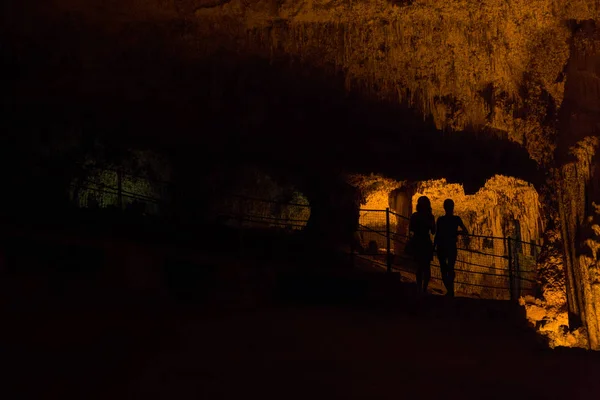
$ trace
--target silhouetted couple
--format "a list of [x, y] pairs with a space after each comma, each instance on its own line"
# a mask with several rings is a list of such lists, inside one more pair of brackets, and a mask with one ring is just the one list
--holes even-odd
[[[426, 293], [431, 274], [430, 265], [436, 250], [440, 264], [442, 279], [447, 291], [447, 296], [454, 296], [454, 285], [455, 273], [454, 268], [457, 257], [457, 239], [459, 234], [469, 234], [460, 217], [454, 214], [454, 202], [450, 199], [444, 200], [445, 215], [438, 218], [436, 225], [429, 198], [422, 196], [417, 201], [417, 211], [411, 215], [409, 228], [413, 249], [412, 249], [417, 268], [416, 279], [419, 292]], [[435, 239], [432, 244], [430, 234], [435, 235]]]

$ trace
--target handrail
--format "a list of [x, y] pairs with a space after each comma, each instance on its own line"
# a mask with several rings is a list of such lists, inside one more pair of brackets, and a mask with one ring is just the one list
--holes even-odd
[[[464, 236], [468, 237], [488, 239], [499, 240], [505, 241], [509, 239], [516, 243], [522, 243], [527, 245], [536, 247], [543, 248], [543, 246], [536, 243], [532, 243], [521, 240], [516, 239], [509, 237], [501, 237], [485, 235], [473, 234], [471, 233], [467, 234], [463, 234], [459, 233], [460, 236]], [[406, 220], [410, 220], [410, 217], [405, 216], [397, 213], [391, 210], [379, 209], [365, 209], [361, 208], [359, 212], [388, 212], [393, 215], [401, 218]]]
[[457, 251], [458, 250], [471, 253], [476, 254], [494, 257], [498, 258], [502, 258], [506, 259], [508, 257], [504, 255], [500, 255], [489, 253], [487, 253], [480, 251], [472, 249], [457, 247]]
[[285, 223], [281, 223], [265, 221], [256, 220], [248, 219], [242, 219], [242, 221], [257, 223], [275, 225], [282, 227], [291, 227], [304, 228], [304, 225]]
[[389, 213], [398, 217], [402, 218], [406, 220], [410, 220], [410, 217], [405, 216], [397, 213], [391, 210], [389, 210]]
[[308, 222], [308, 220], [297, 219], [283, 218], [270, 217], [266, 216], [262, 216], [255, 214], [249, 214], [243, 213], [245, 214], [240, 214], [236, 213], [234, 217], [238, 217], [245, 216], [251, 218], [256, 218], [273, 220], [282, 221], [303, 222]]
[[295, 224], [280, 222], [267, 221], [261, 220], [257, 220], [249, 218], [238, 217], [230, 215], [224, 214], [221, 215], [223, 216], [227, 216], [233, 219], [236, 219], [242, 221], [260, 223], [265, 224], [269, 224], [283, 226], [287, 227], [287, 226], [303, 228], [305, 227], [305, 225]]
[[[471, 286], [482, 287], [486, 288], [502, 290], [506, 290], [506, 288], [504, 287], [485, 285], [470, 283], [469, 282], [455, 281], [455, 284], [461, 284], [467, 286]], [[368, 259], [360, 255], [357, 256], [361, 258], [387, 268], [387, 265], [376, 260], [374, 260]], [[398, 271], [413, 272], [405, 268], [401, 268], [396, 265], [393, 265], [392, 268], [393, 269]], [[441, 281], [441, 279], [433, 276], [430, 279]]]
[[[509, 290], [512, 298], [514, 288], [521, 288], [516, 290], [529, 290], [536, 285], [535, 275], [536, 271], [531, 269], [529, 253], [536, 258], [543, 246], [533, 242], [528, 242], [511, 237], [502, 237], [469, 233], [471, 234], [463, 234], [465, 247], [461, 245], [463, 241], [459, 241], [457, 266], [454, 270], [458, 274], [467, 274], [471, 276], [480, 276], [473, 281], [484, 280], [477, 283], [454, 281], [458, 284], [502, 290]], [[377, 240], [379, 236], [394, 240], [396, 243], [403, 244], [407, 241], [403, 233], [397, 233], [395, 228], [390, 232], [389, 218], [384, 222], [382, 217], [383, 213], [391, 214], [409, 221], [409, 218], [388, 210], [381, 210], [361, 209], [361, 220], [364, 224], [359, 224], [359, 231], [378, 235]], [[388, 245], [387, 253], [388, 261], [390, 257], [411, 258], [404, 254], [395, 254], [391, 253]], [[371, 260], [382, 267], [397, 269], [397, 265], [387, 265], [381, 261]], [[478, 240], [469, 245], [469, 241], [476, 239], [486, 239], [494, 242], [486, 246]], [[368, 222], [368, 212], [374, 212], [372, 222]], [[521, 260], [521, 255], [526, 257], [519, 268], [517, 259]], [[431, 265], [439, 269], [441, 267], [435, 260]], [[493, 286], [494, 280], [502, 286]], [[367, 224], [375, 226], [381, 230], [371, 228]], [[490, 277], [490, 282], [481, 277]], [[511, 249], [515, 250], [512, 258]], [[499, 245], [494, 241], [501, 241]], [[398, 258], [396, 262], [403, 262]], [[431, 279], [440, 279], [435, 276]]]
[[267, 199], [262, 199], [243, 195], [233, 194], [228, 194], [228, 196], [240, 198], [254, 201], [258, 201], [275, 204], [281, 205], [292, 206], [308, 208], [311, 208], [311, 206], [306, 204], [292, 203], [281, 202], [273, 200]]
[[86, 165], [80, 162], [74, 163], [82, 168], [89, 170], [106, 171], [117, 173], [121, 172], [123, 176], [127, 176], [142, 179], [147, 180], [154, 183], [166, 185], [172, 185], [172, 182], [159, 180], [138, 175], [126, 172], [125, 170], [121, 171], [115, 168], [108, 167], [104, 167], [92, 165]]
[[377, 231], [365, 226], [361, 224], [359, 224], [359, 227], [362, 227], [366, 229], [366, 230], [382, 236], [384, 237], [388, 237], [383, 233], [381, 232], [387, 232], [385, 231]]
[[[114, 193], [110, 192], [107, 193], [114, 194], [118, 194], [120, 189], [113, 187], [101, 183], [89, 182], [83, 182], [88, 183], [98, 186], [99, 188], [95, 188], [88, 186], [72, 184], [70, 186], [74, 188], [85, 189], [94, 191], [98, 191], [102, 190], [104, 191], [109, 190], [114, 191]], [[121, 194], [127, 197], [141, 198], [142, 199], [147, 200], [158, 203], [162, 201], [160, 199], [149, 196], [138, 194], [121, 189]]]
[[[153, 203], [159, 204], [164, 202], [158, 199], [147, 196], [135, 194], [129, 192], [121, 191], [122, 196], [130, 198], [142, 200]], [[77, 186], [81, 189], [86, 189], [92, 191], [100, 191], [105, 193], [115, 195], [119, 195], [118, 190], [110, 187], [94, 188], [86, 186]]]

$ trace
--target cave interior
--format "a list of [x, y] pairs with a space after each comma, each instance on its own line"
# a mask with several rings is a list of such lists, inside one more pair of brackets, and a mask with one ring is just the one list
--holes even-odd
[[[282, 16], [289, 2], [271, 5], [260, 2], [151, 1], [146, 4], [93, 1], [84, 6], [68, 0], [59, 0], [31, 7], [27, 2], [5, 2], [1, 19], [3, 79], [2, 84], [2, 174], [14, 194], [2, 197], [5, 215], [56, 215], [78, 170], [72, 166], [98, 154], [98, 142], [104, 150], [97, 164], [124, 165], [132, 151], [154, 152], [167, 160], [173, 195], [172, 212], [182, 220], [216, 200], [228, 190], [227, 181], [246, 168], [257, 167], [281, 185], [292, 185], [305, 195], [311, 205], [310, 230], [320, 241], [328, 229], [341, 236], [344, 230], [327, 223], [355, 218], [351, 206], [357, 193], [347, 183], [348, 175], [379, 174], [387, 179], [417, 183], [444, 179], [449, 184], [461, 184], [466, 195], [475, 195], [495, 176], [510, 177], [531, 184], [542, 197], [540, 225], [552, 230], [560, 216], [566, 267], [566, 289], [571, 323], [586, 325], [591, 348], [600, 348], [600, 337], [595, 308], [598, 289], [587, 269], [597, 270], [594, 257], [580, 261], [580, 242], [585, 242], [584, 225], [591, 225], [597, 191], [593, 183], [598, 120], [597, 58], [593, 52], [598, 34], [592, 17], [572, 6], [565, 15], [548, 13], [555, 20], [539, 39], [545, 52], [536, 47], [526, 50], [535, 55], [509, 95], [497, 89], [497, 82], [469, 87], [466, 91], [481, 103], [485, 116], [460, 118], [455, 116], [469, 109], [465, 99], [442, 94], [435, 96], [419, 87], [406, 88], [401, 97], [380, 86], [384, 83], [356, 73], [377, 64], [384, 71], [385, 57], [406, 57], [407, 48], [388, 48], [394, 36], [370, 52], [352, 68], [335, 62], [338, 52], [327, 47], [361, 32], [315, 19], [296, 32], [291, 21], [280, 21], [273, 13]], [[503, 109], [512, 111], [508, 118], [530, 123], [541, 131], [515, 140], [515, 131], [493, 128]], [[384, 3], [395, 13], [421, 9], [414, 2]], [[414, 38], [408, 42], [426, 74], [429, 69]], [[455, 72], [476, 75], [466, 64], [480, 60], [467, 55]], [[440, 115], [463, 121], [452, 126], [440, 125]], [[469, 46], [489, 48], [468, 34]], [[386, 32], [396, 25], [383, 21], [380, 28]], [[444, 106], [433, 116], [431, 102]], [[289, 40], [299, 32], [311, 39]], [[404, 74], [401, 64], [394, 66], [394, 74]], [[291, 46], [309, 47], [305, 54]], [[318, 5], [323, 12], [332, 12], [327, 5]], [[345, 49], [344, 57], [357, 56]], [[423, 44], [426, 54], [433, 51]]]

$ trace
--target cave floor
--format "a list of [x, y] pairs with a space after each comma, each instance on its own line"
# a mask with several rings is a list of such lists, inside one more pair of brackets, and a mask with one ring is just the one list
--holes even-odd
[[430, 296], [384, 307], [365, 304], [345, 305], [316, 305], [286, 304], [241, 308], [223, 308], [173, 305], [127, 304], [86, 308], [49, 306], [42, 309], [4, 309], [3, 327], [0, 333], [4, 377], [11, 394], [2, 398], [119, 399], [228, 399], [251, 398], [295, 399], [318, 398], [399, 398], [548, 399], [557, 398], [590, 399], [600, 394], [600, 354], [573, 349], [545, 350], [533, 333], [519, 324], [508, 303]]

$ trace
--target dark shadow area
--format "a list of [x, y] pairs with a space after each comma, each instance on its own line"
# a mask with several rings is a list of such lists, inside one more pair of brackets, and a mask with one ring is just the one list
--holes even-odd
[[194, 303], [201, 302], [207, 298], [211, 290], [215, 287], [217, 270], [218, 266], [214, 265], [204, 265], [184, 260], [174, 258], [170, 258], [165, 261], [164, 269], [165, 275], [164, 279], [168, 293], [172, 295], [177, 301]]
[[[201, 232], [187, 242], [143, 242], [138, 234], [127, 236], [125, 231], [112, 241], [77, 230], [80, 245], [59, 246], [55, 242], [70, 241], [65, 232], [54, 231], [45, 241], [31, 239], [34, 229], [17, 239], [3, 238], [1, 313], [6, 324], [0, 334], [3, 362], [10, 384], [3, 389], [27, 399], [50, 395], [68, 399], [205, 397], [234, 398], [242, 393], [223, 382], [233, 376], [244, 383], [244, 393], [260, 393], [267, 398], [279, 398], [283, 388], [301, 379], [310, 390], [339, 390], [351, 397], [357, 393], [384, 398], [398, 397], [398, 378], [408, 374], [411, 379], [402, 379], [402, 393], [416, 396], [427, 381], [409, 371], [456, 368], [469, 377], [448, 379], [444, 388], [465, 398], [479, 398], [484, 386], [495, 385], [500, 398], [511, 393], [591, 393], [598, 385], [591, 377], [600, 367], [600, 359], [592, 354], [568, 349], [552, 352], [544, 349], [544, 344], [526, 324], [522, 308], [511, 302], [435, 296], [417, 298], [414, 285], [400, 281], [399, 275], [358, 268], [340, 253], [337, 259], [304, 254], [301, 236], [264, 231], [212, 230], [210, 239]], [[74, 291], [64, 291], [65, 283], [76, 278], [76, 285], [87, 290], [87, 298]], [[536, 383], [550, 376], [563, 377], [551, 389]], [[280, 384], [263, 386], [260, 382], [265, 373]], [[152, 285], [145, 285], [154, 270], [159, 275]], [[339, 382], [354, 382], [347, 392]], [[19, 282], [24, 283], [18, 290], [5, 290]], [[473, 393], [460, 390], [468, 381]], [[27, 302], [14, 300], [36, 293]], [[512, 388], [503, 389], [509, 376]], [[570, 374], [574, 366], [583, 372]], [[40, 291], [40, 282], [50, 289]], [[308, 394], [301, 389], [298, 399]]]
[[593, 20], [584, 20], [580, 21], [569, 20], [567, 24], [574, 34], [569, 44], [571, 56], [563, 71], [565, 82], [564, 104], [558, 112], [559, 119], [557, 143], [555, 157], [560, 166], [577, 160], [576, 154], [571, 149], [577, 147], [588, 137], [593, 137], [597, 135], [598, 127], [598, 117], [600, 110], [600, 103], [597, 96], [585, 89], [595, 79], [594, 74], [598, 67], [597, 57], [584, 56], [586, 41], [597, 36], [597, 23]]

